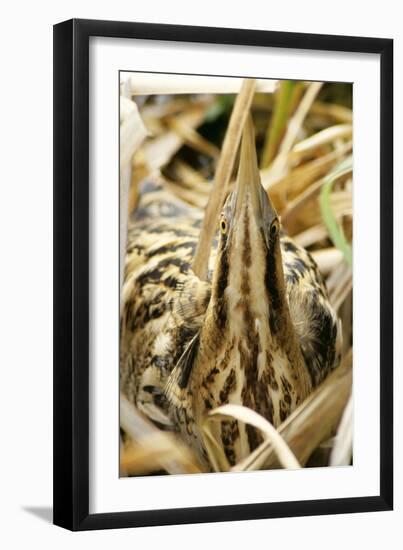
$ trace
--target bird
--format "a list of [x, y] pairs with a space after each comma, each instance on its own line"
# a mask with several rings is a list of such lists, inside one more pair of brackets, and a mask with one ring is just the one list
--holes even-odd
[[[262, 186], [258, 165], [253, 123], [249, 114], [243, 130], [235, 188], [228, 195], [218, 218], [216, 235], [212, 244], [207, 279], [201, 281], [193, 271], [192, 266], [204, 213], [171, 196], [158, 184], [146, 182], [142, 186], [139, 204], [130, 221], [123, 288], [120, 328], [120, 389], [135, 406], [161, 428], [175, 431], [208, 468], [212, 469], [203, 434], [203, 424], [209, 412], [222, 405], [230, 403], [250, 408], [278, 427], [340, 362], [342, 343], [341, 323], [330, 303], [324, 280], [312, 256], [285, 234], [279, 217], [267, 191]], [[231, 467], [247, 456], [263, 442], [262, 436], [256, 428], [234, 419], [224, 419], [211, 427]]]

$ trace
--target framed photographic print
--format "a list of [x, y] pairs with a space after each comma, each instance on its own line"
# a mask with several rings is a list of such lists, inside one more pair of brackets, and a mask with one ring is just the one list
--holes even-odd
[[75, 530], [387, 510], [393, 507], [393, 345], [393, 186], [392, 159], [393, 41], [388, 39], [333, 36], [72, 19], [54, 26], [54, 523]]

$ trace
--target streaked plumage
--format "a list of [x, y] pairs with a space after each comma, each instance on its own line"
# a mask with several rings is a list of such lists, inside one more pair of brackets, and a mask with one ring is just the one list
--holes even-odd
[[[217, 406], [228, 402], [246, 405], [263, 415], [277, 427], [339, 361], [341, 338], [340, 324], [329, 303], [322, 278], [312, 257], [285, 235], [280, 235], [277, 216], [258, 179], [251, 129], [244, 138], [241, 164], [236, 191], [228, 197], [219, 222], [220, 226], [211, 254], [208, 281], [200, 281], [190, 269], [202, 221], [202, 212], [185, 205], [154, 185], [146, 184], [129, 230], [125, 278], [122, 294], [121, 343], [121, 389], [137, 407], [159, 424], [170, 424], [201, 456], [206, 457], [200, 427], [207, 412]], [[245, 456], [261, 442], [260, 433], [233, 420], [216, 424], [215, 435], [222, 443], [229, 462], [233, 464]], [[252, 155], [252, 164], [244, 164]]]

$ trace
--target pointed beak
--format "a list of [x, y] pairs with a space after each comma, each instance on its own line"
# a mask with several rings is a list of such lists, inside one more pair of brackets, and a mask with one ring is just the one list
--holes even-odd
[[252, 119], [249, 114], [243, 130], [241, 146], [239, 167], [235, 191], [235, 219], [239, 219], [243, 211], [247, 204], [251, 205], [255, 221], [258, 227], [262, 229], [266, 235], [267, 228], [273, 218], [277, 216], [275, 209], [261, 183], [260, 175], [257, 158], [254, 129]]

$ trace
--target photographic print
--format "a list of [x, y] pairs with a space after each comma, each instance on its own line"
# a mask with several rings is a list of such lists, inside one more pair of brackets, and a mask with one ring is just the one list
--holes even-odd
[[348, 466], [353, 464], [352, 336], [353, 118], [352, 83], [238, 78], [131, 72], [120, 72], [120, 449], [120, 477], [135, 476]]

